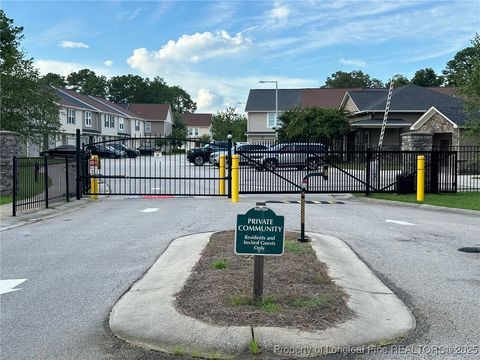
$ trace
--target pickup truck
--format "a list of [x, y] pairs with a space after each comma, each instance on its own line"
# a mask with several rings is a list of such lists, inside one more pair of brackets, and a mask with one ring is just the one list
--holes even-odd
[[200, 148], [196, 148], [190, 149], [187, 153], [187, 160], [192, 163], [196, 166], [201, 166], [205, 163], [210, 161], [210, 156], [213, 152], [221, 150], [228, 150], [228, 141], [215, 141]]

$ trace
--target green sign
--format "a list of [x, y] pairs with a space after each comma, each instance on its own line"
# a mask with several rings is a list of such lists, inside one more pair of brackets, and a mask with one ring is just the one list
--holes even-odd
[[278, 216], [270, 209], [266, 207], [257, 207], [250, 209], [245, 215], [237, 214], [237, 219], [235, 239], [235, 253], [239, 255], [256, 255], [275, 256], [282, 255], [284, 251], [284, 216]]

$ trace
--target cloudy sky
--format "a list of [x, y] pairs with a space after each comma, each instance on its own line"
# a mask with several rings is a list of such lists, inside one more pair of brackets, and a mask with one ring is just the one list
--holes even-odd
[[130, 73], [152, 78], [159, 75], [170, 85], [179, 85], [187, 91], [197, 103], [199, 112], [215, 112], [229, 105], [243, 111], [249, 88], [271, 88], [273, 84], [259, 84], [258, 80], [278, 80], [279, 88], [320, 87], [333, 72], [360, 70], [384, 81], [396, 73], [401, 73], [411, 78], [416, 70], [431, 67], [439, 74], [456, 52], [470, 45], [470, 41], [480, 29], [480, 1], [466, 0], [379, 1], [373, 0], [273, 1], [21, 1], [3, 0], [1, 5], [7, 16], [14, 19], [15, 25], [24, 27], [23, 47], [42, 73], [55, 72], [64, 75], [83, 68], [88, 68], [108, 77]]

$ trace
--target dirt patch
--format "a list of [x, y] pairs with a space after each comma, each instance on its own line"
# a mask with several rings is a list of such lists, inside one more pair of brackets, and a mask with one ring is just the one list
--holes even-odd
[[296, 328], [305, 330], [324, 329], [351, 317], [352, 313], [346, 305], [347, 296], [328, 275], [326, 265], [318, 261], [310, 244], [297, 242], [298, 233], [286, 232], [285, 254], [280, 257], [265, 257], [264, 280], [264, 301], [260, 304], [252, 304], [253, 272], [253, 256], [239, 256], [234, 254], [234, 231], [226, 231], [213, 234], [210, 241], [183, 288], [176, 296], [175, 307], [182, 313], [209, 323], [224, 325], [269, 326]]

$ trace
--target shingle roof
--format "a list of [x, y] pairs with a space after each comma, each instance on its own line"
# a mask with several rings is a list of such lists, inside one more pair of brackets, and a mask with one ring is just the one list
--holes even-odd
[[168, 112], [170, 108], [170, 104], [148, 104], [132, 103], [128, 105], [128, 110], [137, 115], [145, 119], [150, 120], [166, 120]]
[[340, 105], [347, 91], [362, 90], [359, 88], [314, 88], [310, 89], [304, 89], [300, 90], [300, 101], [302, 107], [309, 107], [332, 108], [338, 108]]
[[[247, 101], [245, 112], [253, 112], [258, 111], [260, 112], [275, 111], [275, 89], [251, 89]], [[278, 89], [278, 110], [281, 111], [287, 110], [295, 106], [300, 105], [300, 89]]]
[[347, 92], [360, 111], [363, 111], [363, 109], [370, 109], [374, 104], [378, 102], [380, 98], [386, 98], [388, 91], [387, 89], [364, 89], [360, 90], [355, 90]]
[[464, 107], [453, 107], [445, 106], [439, 105], [441, 106], [436, 106], [436, 109], [440, 111], [440, 112], [458, 125], [463, 125], [467, 122], [468, 118], [467, 114], [466, 113], [463, 108]]
[[202, 126], [207, 127], [211, 125], [212, 115], [211, 113], [193, 113], [189, 114], [182, 114], [181, 117], [184, 124], [188, 126]]
[[117, 113], [105, 105], [98, 102], [85, 95], [78, 93], [75, 91], [67, 89], [61, 88], [63, 89], [58, 89], [58, 90], [71, 98], [73, 98], [94, 108], [96, 109], [94, 110], [110, 113]]
[[[357, 127], [368, 126], [373, 126], [377, 127], [382, 126], [383, 120], [381, 119], [366, 119], [357, 121], [351, 123], [351, 126]], [[403, 119], [388, 119], [387, 122], [386, 126], [394, 126], [396, 127], [401, 126], [408, 127], [406, 126], [411, 126], [411, 123]]]
[[128, 117], [137, 118], [140, 117], [136, 114], [128, 110], [127, 108], [123, 107], [119, 104], [117, 104], [102, 98], [92, 96], [88, 96], [91, 98], [111, 108], [112, 108], [118, 113], [126, 115]]
[[89, 105], [82, 102], [78, 100], [74, 97], [70, 96], [67, 94], [54, 87], [51, 87], [51, 89], [54, 94], [58, 99], [60, 105], [74, 107], [90, 110], [92, 111], [96, 111], [96, 109]]
[[[432, 106], [444, 106], [456, 108], [457, 107], [463, 108], [463, 101], [458, 98], [433, 91], [428, 88], [417, 86], [411, 84], [394, 89], [390, 107], [390, 111], [417, 111], [422, 112], [427, 110]], [[386, 89], [380, 89], [378, 90], [370, 90], [352, 91], [348, 93], [359, 109], [361, 111], [384, 111], [385, 109], [387, 95], [388, 93]]]

